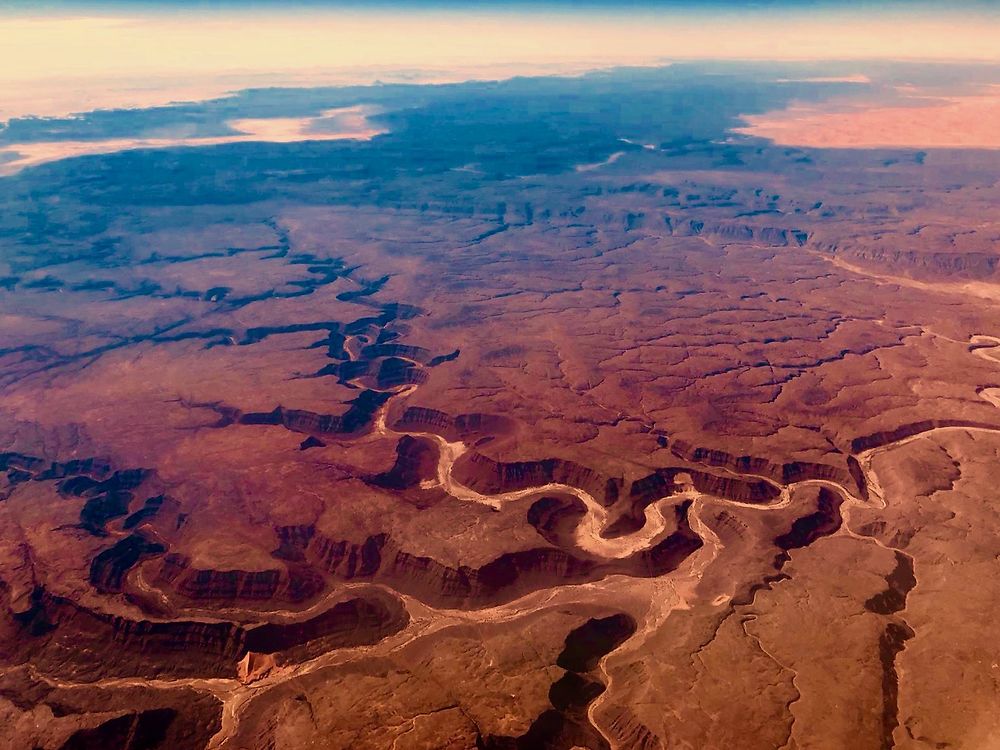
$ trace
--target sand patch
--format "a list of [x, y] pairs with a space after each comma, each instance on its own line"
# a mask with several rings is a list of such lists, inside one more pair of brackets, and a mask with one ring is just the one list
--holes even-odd
[[180, 146], [210, 146], [246, 142], [269, 142], [284, 143], [305, 141], [354, 140], [368, 140], [387, 131], [369, 121], [369, 117], [375, 113], [374, 109], [363, 105], [327, 110], [314, 117], [245, 119], [231, 120], [226, 123], [236, 132], [230, 135], [207, 137], [188, 137], [118, 138], [113, 139], [49, 141], [11, 144], [0, 152], [0, 175], [9, 175], [31, 166], [76, 156], [112, 153], [125, 150], [175, 147]]
[[765, 138], [783, 145], [818, 148], [970, 148], [990, 149], [1000, 148], [1000, 86], [993, 86], [985, 94], [943, 98], [916, 98], [912, 106], [876, 106], [834, 110], [827, 106], [794, 106], [783, 110], [757, 115], [743, 115], [746, 126], [735, 129], [737, 133]]

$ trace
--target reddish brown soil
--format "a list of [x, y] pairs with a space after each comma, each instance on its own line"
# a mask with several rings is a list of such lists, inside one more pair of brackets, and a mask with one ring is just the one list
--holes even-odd
[[210, 220], [153, 227], [129, 246], [130, 262], [112, 269], [93, 259], [60, 263], [20, 278], [0, 299], [0, 470], [0, 723], [15, 747], [686, 748], [984, 748], [996, 741], [997, 655], [988, 615], [999, 602], [993, 495], [1000, 438], [1000, 409], [986, 396], [1000, 385], [1000, 361], [990, 355], [1000, 335], [997, 152], [938, 152], [881, 163], [833, 150], [810, 172], [657, 171], [644, 162], [501, 185], [508, 205], [500, 214], [488, 189], [469, 210], [446, 204], [335, 208], [276, 202], [220, 209]]

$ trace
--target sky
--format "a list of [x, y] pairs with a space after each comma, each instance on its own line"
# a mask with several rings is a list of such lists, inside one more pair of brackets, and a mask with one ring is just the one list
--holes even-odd
[[561, 72], [620, 64], [652, 64], [694, 58], [745, 59], [886, 59], [975, 60], [1000, 62], [1000, 2], [964, 0], [949, 2], [810, 2], [787, 0], [672, 2], [665, 0], [641, 2], [340, 2], [62, 2], [3, 0], [0, 10], [0, 120], [17, 113], [51, 114], [105, 101], [136, 105], [154, 103], [143, 98], [198, 98], [256, 83], [305, 85], [393, 79], [403, 69], [434, 80], [497, 77], [510, 73]]

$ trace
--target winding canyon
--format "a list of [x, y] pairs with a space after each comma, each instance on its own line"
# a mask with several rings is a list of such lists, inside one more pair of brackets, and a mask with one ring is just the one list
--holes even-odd
[[[997, 738], [998, 652], [987, 619], [1000, 600], [995, 489], [1000, 443], [1000, 310], [997, 291], [1000, 189], [996, 150], [801, 148], [736, 133], [729, 102], [747, 89], [744, 79], [683, 70], [629, 78], [640, 115], [633, 120], [613, 78], [527, 79], [463, 87], [310, 92], [310, 111], [372, 115], [370, 140], [287, 141], [100, 153], [28, 167], [0, 180], [7, 211], [0, 220], [0, 747], [21, 748], [279, 748], [569, 750], [988, 748]], [[646, 124], [662, 88], [686, 102], [715, 103], [679, 135]]]

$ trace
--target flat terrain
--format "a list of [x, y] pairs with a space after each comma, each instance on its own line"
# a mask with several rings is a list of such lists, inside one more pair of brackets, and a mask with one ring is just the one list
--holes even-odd
[[[153, 124], [197, 119], [199, 138], [225, 138], [226, 122], [281, 116], [304, 120], [338, 108], [367, 106], [373, 138], [138, 150], [53, 161], [0, 178], [0, 720], [2, 748], [410, 748], [691, 749], [990, 748], [999, 746], [1000, 655], [992, 615], [1000, 603], [995, 486], [1000, 473], [1000, 151], [923, 147], [860, 149], [787, 146], [737, 132], [742, 116], [785, 111], [792, 103], [852, 95], [861, 109], [904, 76], [936, 86], [942, 69], [830, 70], [825, 83], [794, 70], [681, 67], [488, 84], [254, 92], [206, 104], [9, 123], [0, 143], [145, 141]], [[968, 78], [1000, 77], [979, 67]]]

